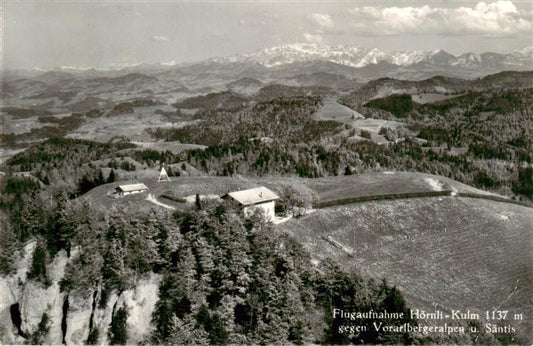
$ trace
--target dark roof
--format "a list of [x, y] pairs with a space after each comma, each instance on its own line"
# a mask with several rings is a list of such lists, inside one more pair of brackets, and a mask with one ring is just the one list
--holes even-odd
[[148, 190], [148, 188], [145, 184], [141, 183], [136, 183], [138, 184], [133, 184], [121, 185], [117, 187], [116, 186], [116, 190], [119, 190], [123, 192], [129, 192], [143, 190]]

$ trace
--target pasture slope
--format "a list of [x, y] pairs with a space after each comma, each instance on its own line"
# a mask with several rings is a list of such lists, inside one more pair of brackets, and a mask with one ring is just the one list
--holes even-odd
[[320, 109], [316, 114], [317, 120], [330, 120], [342, 122], [351, 122], [356, 119], [364, 119], [363, 115], [341, 104], [339, 104], [335, 98], [325, 98], [323, 101], [323, 105]]
[[[383, 278], [402, 289], [411, 308], [432, 311], [469, 310], [484, 316], [486, 311], [497, 309], [524, 314], [524, 321], [507, 321], [517, 328], [520, 340], [533, 341], [533, 336], [527, 332], [533, 330], [533, 210], [503, 198], [444, 177], [418, 173], [392, 172], [312, 179], [271, 177], [261, 178], [219, 177], [173, 177], [171, 182], [156, 183], [158, 173], [154, 171], [154, 178], [142, 180], [150, 189], [149, 193], [166, 205], [180, 208], [186, 205], [161, 197], [166, 194], [178, 199], [198, 193], [202, 195], [222, 194], [231, 191], [264, 185], [279, 193], [287, 186], [314, 205], [327, 205], [299, 218], [295, 218], [275, 226], [274, 231], [291, 233], [311, 253], [315, 260], [333, 260], [347, 269], [356, 268], [361, 274], [379, 280]], [[146, 199], [146, 193], [114, 199], [105, 196], [119, 183], [98, 186], [82, 197], [97, 207], [106, 209], [117, 208], [137, 213], [159, 207]], [[421, 194], [429, 197], [417, 197], [412, 194]], [[355, 198], [359, 203], [348, 203]], [[476, 198], [462, 197], [467, 194]]]
[[308, 215], [276, 226], [279, 231], [292, 233], [310, 252], [316, 260], [330, 259], [348, 268], [356, 268], [364, 275], [378, 279], [385, 278], [392, 284], [400, 288], [412, 308], [433, 311], [469, 310], [484, 316], [486, 311], [497, 309], [524, 314], [524, 321], [508, 321], [515, 325], [522, 340], [532, 341], [533, 322], [532, 318], [533, 274], [532, 209], [522, 206], [482, 199], [476, 199], [451, 196], [375, 201], [318, 209]]

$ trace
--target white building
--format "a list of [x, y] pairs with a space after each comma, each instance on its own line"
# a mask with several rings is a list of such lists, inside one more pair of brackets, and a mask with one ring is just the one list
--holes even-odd
[[275, 200], [280, 198], [273, 192], [265, 187], [254, 188], [246, 190], [231, 192], [222, 197], [224, 198], [233, 200], [243, 207], [243, 210], [246, 216], [250, 216], [255, 210], [259, 209], [264, 212], [265, 218], [268, 220], [273, 220], [275, 216]]
[[158, 179], [158, 182], [165, 181], [171, 182], [169, 181], [171, 181], [164, 167], [164, 163], [163, 165]]
[[145, 184], [141, 183], [136, 183], [138, 184], [134, 184], [120, 185], [115, 188], [115, 195], [118, 196], [122, 196], [139, 193], [143, 192], [148, 191], [148, 187]]

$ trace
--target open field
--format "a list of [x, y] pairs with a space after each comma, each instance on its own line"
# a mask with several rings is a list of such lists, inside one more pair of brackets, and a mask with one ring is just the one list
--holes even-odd
[[[406, 128], [406, 124], [401, 122], [370, 118], [362, 118], [354, 120], [346, 121], [350, 123], [354, 129], [361, 131], [366, 131], [370, 133], [370, 138], [374, 143], [381, 144], [388, 144], [389, 142], [385, 137], [379, 134], [379, 133], [382, 128], [388, 128], [394, 130], [400, 127]], [[359, 141], [360, 140], [367, 140], [367, 139], [358, 135], [350, 137], [351, 140]]]
[[379, 119], [365, 118], [367, 119], [360, 119], [350, 122], [354, 127], [359, 129], [368, 131], [372, 133], [378, 133], [382, 127], [393, 129], [397, 129], [399, 127], [404, 127], [407, 125], [404, 123], [395, 121], [391, 121]]
[[444, 152], [451, 156], [455, 156], [462, 155], [466, 154], [468, 152], [468, 148], [466, 147], [453, 147], [449, 149], [447, 148], [449, 147], [424, 147], [420, 148], [424, 151], [430, 150], [436, 153], [444, 153]]
[[383, 98], [396, 94], [414, 94], [418, 92], [418, 90], [416, 87], [404, 88], [400, 88], [393, 86], [381, 86], [377, 91], [377, 92], [371, 99]]
[[123, 136], [128, 138], [133, 141], [142, 142], [147, 142], [152, 141], [151, 137], [144, 131], [151, 127], [171, 127], [187, 123], [185, 122], [174, 124], [168, 121], [163, 115], [154, 112], [164, 106], [150, 106], [148, 107], [136, 107], [133, 114], [127, 114], [108, 116], [104, 116], [96, 118], [87, 118], [84, 124], [67, 136], [71, 138], [86, 139], [103, 142], [106, 142], [114, 138]]
[[484, 316], [486, 310], [499, 309], [526, 315], [525, 321], [510, 321], [524, 333], [532, 329], [533, 239], [531, 229], [533, 214], [529, 208], [505, 203], [454, 197], [427, 198], [360, 203], [317, 210], [306, 216], [289, 221], [277, 227], [279, 231], [291, 233], [319, 260], [332, 259], [346, 268], [356, 268], [365, 275], [379, 279], [383, 277], [401, 289], [412, 308], [430, 311], [437, 309], [448, 312], [452, 309], [469, 309]]
[[425, 104], [429, 103], [438, 102], [454, 98], [462, 95], [447, 95], [443, 94], [427, 93], [421, 93], [419, 94], [413, 94], [412, 97], [412, 101], [421, 104]]
[[[366, 118], [361, 114], [337, 102], [337, 99], [333, 98], [323, 98], [323, 105], [317, 113], [316, 116], [318, 120], [328, 120], [351, 124], [352, 127], [360, 131], [366, 131], [370, 132], [371, 140], [378, 144], [385, 144], [390, 142], [378, 133], [383, 127], [393, 129], [406, 126], [406, 124], [400, 122], [384, 120], [380, 119]], [[356, 135], [351, 137], [352, 140], [367, 140], [362, 137]]]
[[320, 109], [317, 114], [318, 120], [330, 120], [342, 122], [350, 122], [356, 119], [361, 119], [365, 117], [357, 112], [343, 105], [339, 104], [335, 98], [323, 98], [323, 105]]
[[22, 118], [15, 118], [11, 116], [6, 116], [2, 115], [2, 120], [0, 124], [2, 134], [16, 134], [16, 135], [30, 132], [32, 129], [36, 129], [40, 128], [44, 126], [53, 126], [56, 124], [48, 123], [43, 123], [39, 121], [38, 117]]
[[0, 147], [0, 164], [4, 163], [6, 161], [18, 153], [23, 151], [26, 149], [5, 149]]
[[150, 149], [160, 151], [166, 151], [168, 150], [174, 153], [182, 152], [183, 151], [193, 149], [204, 149], [207, 147], [203, 145], [181, 143], [177, 142], [155, 141], [148, 141], [144, 142], [131, 142], [139, 147], [134, 150], [139, 150]]

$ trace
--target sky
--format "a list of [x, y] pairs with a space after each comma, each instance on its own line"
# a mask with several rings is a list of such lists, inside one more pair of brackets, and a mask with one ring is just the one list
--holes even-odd
[[176, 63], [200, 61], [210, 57], [234, 55], [285, 44], [309, 42], [331, 45], [355, 45], [379, 49], [386, 52], [400, 50], [430, 50], [443, 49], [453, 54], [468, 52], [505, 52], [533, 45], [533, 1], [422, 1], [414, 0], [392, 1], [222, 1], [113, 1], [1, 0], [1, 64], [4, 69], [65, 66], [82, 67], [108, 67], [144, 63]]

